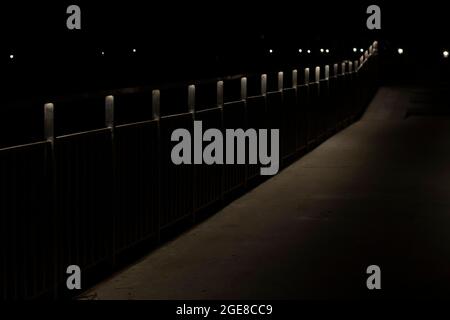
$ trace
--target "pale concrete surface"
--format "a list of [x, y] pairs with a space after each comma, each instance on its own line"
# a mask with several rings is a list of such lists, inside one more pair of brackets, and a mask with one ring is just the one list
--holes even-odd
[[[412, 108], [417, 89], [381, 87], [362, 119], [333, 137], [273, 178], [232, 203], [209, 219], [151, 253], [139, 262], [89, 291], [86, 295], [100, 299], [264, 299], [417, 297], [450, 296], [450, 117], [404, 117], [407, 108]], [[366, 267], [372, 264], [380, 265], [382, 273], [382, 291], [375, 292], [366, 290]]]

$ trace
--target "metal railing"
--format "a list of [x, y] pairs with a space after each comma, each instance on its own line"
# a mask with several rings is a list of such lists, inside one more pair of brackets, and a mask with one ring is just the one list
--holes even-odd
[[115, 123], [115, 103], [119, 96], [106, 96], [104, 107], [104, 127], [81, 132], [59, 134], [55, 127], [55, 112], [65, 112], [56, 104], [45, 104], [45, 139], [37, 143], [0, 149], [0, 247], [0, 291], [3, 299], [29, 299], [43, 297], [62, 297], [69, 294], [65, 288], [66, 268], [70, 265], [79, 265], [83, 273], [83, 287], [90, 285], [95, 274], [108, 272], [116, 266], [117, 259], [143, 243], [157, 243], [166, 229], [183, 222], [192, 223], [200, 212], [224, 201], [262, 181], [258, 167], [254, 165], [173, 165], [170, 156], [171, 147], [170, 134], [176, 128], [192, 129], [194, 120], [202, 120], [204, 128], [280, 128], [280, 163], [285, 166], [358, 118], [375, 92], [377, 85], [377, 46], [375, 42], [360, 60], [316, 68], [312, 78], [310, 69], [291, 71], [289, 84], [281, 71], [277, 75], [278, 88], [268, 90], [268, 75], [260, 75], [260, 93], [248, 96], [248, 77], [240, 77], [240, 97], [235, 101], [225, 101], [224, 96], [228, 80], [218, 80], [216, 88], [217, 101], [208, 108], [196, 110], [196, 85], [190, 85], [186, 91], [185, 112], [161, 116], [160, 108], [165, 108], [166, 97], [161, 90], [153, 90], [141, 99], [143, 109], [151, 108], [150, 116], [131, 123]]

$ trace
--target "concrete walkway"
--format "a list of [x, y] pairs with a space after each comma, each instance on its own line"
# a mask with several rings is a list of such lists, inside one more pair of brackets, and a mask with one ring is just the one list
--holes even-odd
[[[231, 204], [206, 221], [156, 250], [137, 263], [86, 293], [99, 299], [265, 299], [419, 297], [450, 296], [450, 117], [418, 116], [404, 117], [407, 109], [421, 107], [425, 110], [430, 107], [430, 93], [423, 89], [386, 87], [380, 89], [362, 120], [336, 135], [276, 176]], [[366, 267], [372, 264], [380, 265], [382, 290], [375, 292], [366, 289]]]

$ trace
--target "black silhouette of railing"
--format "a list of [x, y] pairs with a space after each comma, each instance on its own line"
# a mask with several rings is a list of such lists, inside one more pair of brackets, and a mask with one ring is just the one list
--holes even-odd
[[[220, 205], [263, 180], [256, 165], [173, 165], [170, 156], [172, 144], [169, 137], [175, 128], [193, 128], [193, 120], [203, 120], [203, 128], [280, 128], [280, 159], [282, 168], [357, 119], [362, 113], [377, 88], [377, 46], [375, 42], [360, 60], [315, 69], [293, 70], [287, 75], [283, 73], [244, 77], [233, 77], [205, 84], [190, 85], [184, 94], [176, 96], [165, 90], [155, 90], [107, 96], [101, 105], [97, 100], [70, 102], [67, 106], [49, 103], [44, 108], [45, 138], [40, 142], [0, 149], [0, 199], [1, 237], [0, 291], [3, 299], [28, 299], [44, 297], [62, 297], [72, 295], [65, 287], [66, 269], [69, 265], [79, 265], [82, 271], [84, 289], [99, 275], [112, 270], [134, 250], [160, 241], [162, 235], [182, 224], [195, 222], [203, 212]], [[76, 127], [61, 125], [68, 120], [72, 124], [84, 120], [83, 132], [77, 132]], [[90, 121], [95, 118], [103, 122], [103, 127], [97, 129]], [[76, 118], [69, 112], [83, 108], [82, 117]], [[174, 114], [164, 114], [168, 106], [181, 112]], [[209, 93], [201, 96], [203, 85]], [[231, 89], [235, 92], [236, 99], [232, 98]]]

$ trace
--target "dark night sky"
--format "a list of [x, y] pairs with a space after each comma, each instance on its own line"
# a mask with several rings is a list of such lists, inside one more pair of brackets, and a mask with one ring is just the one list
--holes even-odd
[[[310, 4], [305, 1], [269, 1], [257, 3], [232, 0], [222, 2], [142, 1], [131, 1], [112, 3], [85, 1], [62, 1], [48, 5], [41, 1], [28, 4], [17, 2], [13, 4], [3, 5], [1, 10], [2, 38], [15, 45], [23, 45], [24, 42], [64, 40], [72, 36], [65, 28], [66, 15], [65, 10], [69, 4], [78, 4], [82, 8], [83, 20], [83, 34], [88, 36], [91, 43], [113, 40], [119, 43], [139, 40], [143, 37], [162, 35], [169, 35], [178, 40], [185, 39], [187, 35], [193, 33], [197, 39], [212, 36], [213, 31], [228, 34], [231, 38], [242, 37], [241, 31], [246, 35], [263, 32], [289, 36], [296, 35], [300, 39], [306, 37], [324, 35], [341, 36], [346, 33], [365, 35], [365, 9], [370, 1], [355, 3], [339, 1], [315, 1]], [[442, 30], [448, 25], [446, 5], [440, 2], [390, 2], [376, 2], [382, 9], [383, 31], [395, 36], [428, 38], [427, 32]]]
[[[322, 45], [334, 49], [336, 59], [340, 59], [339, 50], [345, 53], [354, 46], [366, 47], [375, 39], [385, 40], [385, 44], [395, 47], [402, 46], [410, 51], [425, 52], [429, 47], [442, 48], [449, 44], [447, 11], [443, 2], [430, 3], [400, 2], [378, 2], [382, 11], [382, 32], [366, 30], [365, 24], [367, 17], [365, 11], [370, 2], [355, 3], [332, 1], [315, 1], [308, 5], [306, 1], [286, 1], [248, 2], [231, 0], [227, 1], [191, 2], [169, 1], [129, 1], [116, 3], [85, 1], [62, 1], [48, 5], [41, 1], [30, 4], [19, 2], [2, 6], [0, 19], [3, 47], [0, 60], [11, 87], [8, 92], [21, 88], [33, 88], [37, 91], [49, 93], [71, 91], [76, 92], [99, 87], [106, 88], [142, 84], [152, 78], [151, 82], [166, 76], [166, 81], [173, 79], [193, 79], [198, 77], [217, 76], [257, 69], [264, 65], [268, 48], [274, 48], [280, 54], [278, 63], [305, 63], [301, 60], [291, 61], [290, 55], [301, 47], [317, 48]], [[82, 31], [70, 31], [66, 29], [66, 7], [71, 4], [78, 4], [82, 11]], [[13, 64], [9, 59], [10, 54], [16, 55]], [[133, 47], [138, 50], [136, 55], [130, 54]], [[103, 50], [106, 54], [104, 58], [99, 57]]]

